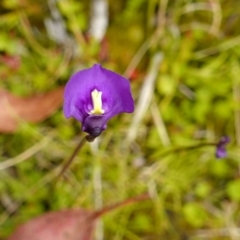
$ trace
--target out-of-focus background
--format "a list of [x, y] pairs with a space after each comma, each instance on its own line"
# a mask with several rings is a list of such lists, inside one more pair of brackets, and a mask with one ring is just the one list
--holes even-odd
[[[131, 205], [106, 214], [97, 225], [96, 239], [132, 240], [179, 239], [240, 239], [240, 150], [240, 5], [238, 0], [81, 0], [1, 0], [0, 5], [0, 188], [0, 236], [4, 238], [10, 234], [17, 225], [47, 211], [76, 207], [96, 209], [148, 191], [152, 200]], [[80, 124], [73, 119], [65, 120], [61, 109], [63, 88], [72, 73], [93, 65], [96, 61], [130, 79], [136, 106], [134, 114], [124, 114], [111, 120], [106, 131], [92, 144], [86, 144], [67, 173], [67, 178], [54, 182], [55, 172], [71, 154], [80, 139]], [[227, 158], [216, 160], [214, 144], [223, 136], [230, 136]]]

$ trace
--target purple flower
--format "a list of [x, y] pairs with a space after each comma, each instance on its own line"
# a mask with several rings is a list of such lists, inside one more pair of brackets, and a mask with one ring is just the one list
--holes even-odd
[[216, 147], [216, 157], [219, 158], [223, 158], [227, 156], [226, 145], [230, 142], [230, 138], [227, 136], [223, 136], [217, 144]]
[[100, 64], [96, 64], [91, 68], [82, 70], [74, 74], [66, 85], [64, 96], [64, 113], [66, 118], [74, 117], [75, 118], [82, 123], [82, 130], [90, 135], [93, 139], [101, 134], [102, 131], [106, 129], [108, 120], [116, 115], [124, 112], [131, 113], [134, 111], [134, 103], [130, 88], [130, 84], [128, 80], [118, 74], [104, 68], [102, 68]]

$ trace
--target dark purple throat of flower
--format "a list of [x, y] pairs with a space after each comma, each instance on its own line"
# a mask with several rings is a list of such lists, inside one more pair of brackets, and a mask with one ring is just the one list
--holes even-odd
[[125, 112], [130, 113], [134, 111], [134, 104], [130, 88], [130, 84], [128, 80], [114, 72], [103, 68], [98, 64], [96, 64], [91, 68], [83, 70], [76, 73], [72, 76], [66, 86], [64, 96], [64, 113], [67, 118], [73, 117], [82, 123], [82, 130], [94, 138], [97, 137], [106, 129], [108, 120], [118, 114]]
[[86, 117], [82, 125], [82, 129], [83, 131], [88, 133], [95, 138], [99, 136], [102, 132], [102, 131], [106, 129], [106, 121], [102, 115], [89, 115], [91, 116]]

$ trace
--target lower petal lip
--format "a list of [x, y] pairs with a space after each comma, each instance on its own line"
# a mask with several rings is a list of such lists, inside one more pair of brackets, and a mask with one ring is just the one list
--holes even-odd
[[82, 130], [85, 132], [90, 133], [88, 134], [96, 137], [100, 135], [102, 131], [106, 129], [106, 124], [107, 120], [106, 116], [102, 115], [88, 115], [84, 120], [82, 126]]

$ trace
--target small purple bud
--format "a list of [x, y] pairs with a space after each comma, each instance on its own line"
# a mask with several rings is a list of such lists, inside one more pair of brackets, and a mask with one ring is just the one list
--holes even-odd
[[65, 117], [68, 118], [73, 117], [82, 123], [82, 131], [86, 132], [93, 137], [97, 137], [106, 129], [108, 120], [116, 115], [124, 112], [131, 113], [134, 111], [134, 103], [130, 88], [130, 84], [128, 80], [116, 73], [101, 67], [101, 64], [95, 64], [91, 68], [80, 71], [74, 74], [66, 84], [64, 96], [64, 106], [63, 106]]
[[230, 142], [230, 138], [227, 136], [223, 136], [217, 144], [216, 147], [216, 152], [215, 154], [217, 158], [225, 158], [227, 156], [226, 145]]

